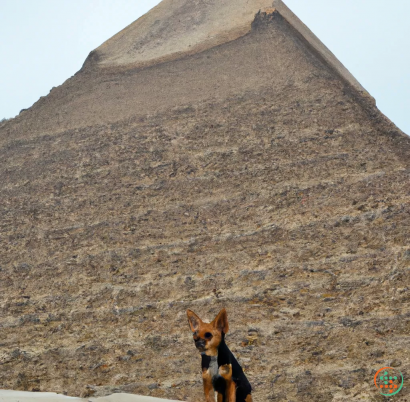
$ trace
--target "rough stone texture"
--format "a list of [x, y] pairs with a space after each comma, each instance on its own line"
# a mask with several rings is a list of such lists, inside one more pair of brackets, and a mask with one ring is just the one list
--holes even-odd
[[[0, 124], [0, 180], [2, 201], [0, 207], [0, 388], [65, 392], [71, 395], [97, 395], [120, 391], [191, 401], [202, 400], [199, 357], [193, 345], [185, 314], [186, 307], [211, 319], [223, 307], [227, 307], [231, 330], [226, 339], [253, 384], [255, 401], [321, 401], [384, 400], [371, 383], [376, 370], [392, 363], [409, 379], [410, 274], [410, 140], [379, 112], [368, 97], [363, 97], [312, 49], [276, 11], [271, 14], [258, 14], [248, 35], [196, 55], [144, 69], [112, 70], [85, 68], [17, 118]], [[409, 389], [403, 389], [400, 397], [409, 399]]]

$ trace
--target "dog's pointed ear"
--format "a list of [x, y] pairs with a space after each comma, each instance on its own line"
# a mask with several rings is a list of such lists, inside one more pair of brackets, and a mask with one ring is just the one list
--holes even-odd
[[227, 313], [225, 309], [226, 308], [223, 308], [212, 322], [212, 325], [221, 332], [225, 333], [225, 334], [229, 331], [229, 327]]
[[189, 324], [192, 331], [193, 332], [197, 331], [202, 321], [194, 312], [188, 309], [187, 311], [187, 315]]

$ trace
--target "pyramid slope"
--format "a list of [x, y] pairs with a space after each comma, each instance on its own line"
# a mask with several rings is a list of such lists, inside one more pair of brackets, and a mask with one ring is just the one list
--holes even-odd
[[[194, 402], [202, 399], [200, 357], [194, 349], [185, 314], [187, 307], [212, 320], [221, 307], [227, 307], [231, 327], [226, 339], [254, 386], [254, 400], [332, 401], [371, 400], [376, 392], [371, 385], [373, 371], [391, 363], [405, 373], [410, 370], [409, 362], [403, 358], [410, 347], [408, 333], [409, 296], [410, 140], [379, 112], [372, 101], [339, 72], [290, 21], [277, 11], [257, 14], [246, 35], [195, 54], [143, 68], [102, 68], [91, 64], [20, 116], [0, 126], [0, 181], [2, 200], [0, 207], [0, 331], [0, 388], [66, 392], [74, 396], [126, 392]], [[403, 388], [401, 396], [407, 397], [410, 391]]]
[[275, 8], [309, 44], [317, 53], [322, 58], [334, 69], [359, 92], [364, 96], [371, 98], [374, 103], [375, 101], [356, 79], [343, 65], [325, 45], [313, 33], [286, 5], [282, 0], [274, 0], [273, 5]]

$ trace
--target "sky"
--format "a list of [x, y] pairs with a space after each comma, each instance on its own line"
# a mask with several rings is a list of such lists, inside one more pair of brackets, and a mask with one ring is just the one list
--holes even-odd
[[[29, 107], [42, 96], [47, 95], [52, 87], [60, 85], [80, 69], [89, 52], [134, 21], [157, 4], [160, 0], [0, 0], [0, 119], [14, 117], [21, 109]], [[378, 108], [406, 133], [410, 135], [410, 25], [408, 21], [410, 0], [362, 0], [284, 0], [288, 6], [325, 44], [376, 100]]]

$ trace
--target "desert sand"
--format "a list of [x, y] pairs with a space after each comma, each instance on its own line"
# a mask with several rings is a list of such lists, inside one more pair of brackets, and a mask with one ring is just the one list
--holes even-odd
[[50, 402], [60, 402], [64, 401], [68, 402], [81, 401], [116, 402], [151, 402], [166, 401], [162, 399], [150, 397], [121, 393], [99, 398], [86, 398], [86, 399], [71, 397], [49, 392], [28, 392], [20, 391], [0, 390], [0, 402], [37, 402], [41, 401]]

